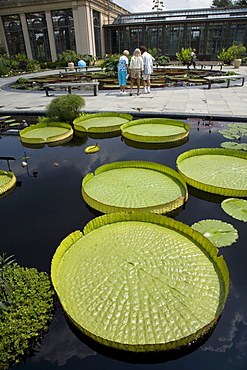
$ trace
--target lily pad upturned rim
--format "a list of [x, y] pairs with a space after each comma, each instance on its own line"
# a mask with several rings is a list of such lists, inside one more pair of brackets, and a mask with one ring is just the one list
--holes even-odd
[[[27, 127], [24, 129], [20, 131], [20, 140], [24, 143], [33, 145], [38, 144], [36, 145], [45, 144], [59, 142], [63, 142], [63, 140], [66, 140], [73, 137], [73, 131], [72, 126], [66, 123], [56, 122], [51, 122], [47, 123], [40, 123]], [[65, 133], [48, 137], [46, 140], [40, 137], [41, 138], [35, 137], [25, 137], [26, 132], [31, 132], [37, 129], [43, 129], [50, 128], [51, 127], [56, 127], [63, 128], [67, 130]]]
[[[147, 118], [145, 119], [140, 119], [125, 123], [121, 127], [121, 132], [124, 137], [131, 140], [139, 142], [154, 143], [162, 143], [171, 142], [183, 139], [189, 135], [190, 128], [189, 124], [179, 120], [164, 118]], [[146, 125], [151, 125], [154, 124], [176, 126], [183, 128], [185, 131], [177, 134], [169, 135], [170, 134], [147, 136], [149, 135], [143, 135], [135, 133], [130, 133], [127, 129], [136, 125], [140, 126], [141, 125], [145, 126]]]
[[237, 229], [234, 228], [234, 226], [228, 223], [224, 222], [220, 220], [212, 219], [204, 219], [206, 220], [201, 220], [191, 225], [191, 227], [199, 232], [211, 241], [212, 244], [217, 248], [229, 246], [233, 244], [238, 238], [238, 233]]
[[[182, 206], [188, 199], [188, 191], [187, 187], [186, 182], [182, 176], [178, 172], [171, 168], [157, 163], [145, 161], [124, 161], [122, 162], [115, 162], [108, 164], [103, 165], [97, 168], [93, 173], [89, 173], [83, 178], [81, 191], [84, 199], [87, 204], [94, 209], [103, 213], [138, 211], [145, 212], [149, 212], [161, 214], [167, 213], [172, 211]], [[180, 183], [184, 190], [186, 196], [181, 196], [167, 203], [158, 205], [138, 208], [132, 207], [124, 207], [112, 205], [97, 201], [93, 197], [89, 196], [85, 190], [85, 187], [88, 181], [89, 181], [95, 176], [103, 172], [115, 169], [120, 169], [122, 168], [140, 168], [147, 169], [159, 172], [174, 178]]]
[[90, 133], [108, 133], [118, 131], [120, 131], [121, 124], [118, 123], [114, 125], [107, 125], [100, 127], [90, 127], [88, 130], [87, 128], [83, 126], [83, 121], [85, 121], [93, 118], [108, 117], [119, 117], [129, 121], [133, 120], [133, 116], [127, 113], [109, 112], [101, 112], [99, 113], [91, 113], [93, 114], [88, 113], [79, 117], [78, 117], [73, 121], [74, 129], [81, 132]]
[[198, 181], [193, 179], [189, 177], [181, 171], [179, 167], [180, 163], [188, 158], [196, 156], [207, 155], [207, 154], [212, 155], [220, 155], [245, 159], [247, 160], [247, 153], [243, 151], [233, 150], [235, 149], [211, 148], [201, 148], [197, 149], [193, 149], [185, 152], [181, 154], [177, 157], [176, 164], [178, 171], [188, 184], [193, 187], [203, 191], [216, 194], [225, 196], [240, 197], [247, 197], [247, 190], [226, 188], [222, 187], [215, 186]]
[[17, 180], [13, 172], [8, 172], [0, 170], [0, 176], [6, 176], [8, 180], [8, 181], [1, 186], [0, 187], [0, 191], [1, 199], [4, 195], [4, 194], [15, 188]]
[[[108, 214], [96, 218], [89, 222], [84, 228], [83, 233], [78, 230], [67, 236], [61, 243], [57, 249], [52, 259], [51, 268], [51, 277], [53, 285], [57, 293], [61, 303], [66, 313], [70, 319], [82, 332], [101, 344], [114, 348], [135, 352], [146, 352], [170, 350], [185, 345], [187, 345], [193, 341], [198, 339], [214, 326], [223, 310], [229, 291], [229, 274], [227, 266], [223, 256], [217, 256], [218, 251], [208, 239], [198, 232], [190, 227], [180, 222], [164, 216], [147, 213], [133, 212], [125, 213], [120, 213]], [[90, 324], [87, 330], [80, 321], [79, 323], [73, 316], [74, 308], [72, 314], [70, 311], [71, 300], [67, 302], [63, 291], [64, 285], [60, 280], [64, 273], [59, 273], [60, 264], [64, 257], [73, 245], [85, 236], [90, 235], [90, 240], [92, 240], [95, 231], [115, 223], [119, 224], [121, 228], [125, 227], [124, 222], [130, 223], [132, 221], [138, 221], [138, 222], [158, 225], [183, 235], [183, 237], [187, 238], [205, 254], [214, 266], [214, 268], [220, 280], [219, 303], [213, 316], [211, 321], [207, 323], [195, 331], [191, 330], [188, 336], [179, 338], [162, 343], [160, 343], [154, 338], [152, 343], [140, 343], [124, 342], [114, 341], [112, 336], [108, 337], [94, 333], [94, 329], [90, 331]], [[84, 294], [83, 297], [78, 297], [79, 301], [83, 304]], [[160, 324], [162, 328], [163, 319], [161, 318]], [[112, 265], [113, 271], [116, 266]], [[108, 331], [104, 328], [104, 333]], [[149, 244], [148, 249], [151, 251]], [[119, 256], [120, 259], [124, 257]]]
[[[242, 221], [247, 222], [247, 201], [246, 199], [232, 198], [227, 198], [221, 202], [221, 207], [227, 214], [236, 219]], [[244, 211], [243, 212], [243, 213], [240, 212]]]

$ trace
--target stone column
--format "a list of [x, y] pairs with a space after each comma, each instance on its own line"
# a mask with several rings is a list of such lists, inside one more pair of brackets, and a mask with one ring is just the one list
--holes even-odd
[[45, 11], [46, 19], [48, 34], [49, 42], [50, 46], [51, 56], [53, 62], [57, 60], [57, 56], [55, 42], [53, 26], [51, 14], [51, 11], [47, 10], [49, 11]]
[[94, 55], [95, 51], [94, 32], [93, 28], [92, 9], [87, 5], [85, 6], [78, 6], [76, 10], [73, 6], [73, 16], [74, 20], [75, 36], [77, 53], [82, 54], [90, 54]]
[[23, 34], [26, 50], [27, 56], [29, 59], [33, 59], [32, 51], [31, 46], [28, 30], [25, 14], [24, 13], [20, 13], [20, 17], [22, 28]]

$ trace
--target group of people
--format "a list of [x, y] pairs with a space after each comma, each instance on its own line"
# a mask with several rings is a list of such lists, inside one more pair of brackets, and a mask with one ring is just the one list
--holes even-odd
[[[131, 58], [130, 63], [128, 59], [129, 53], [128, 49], [123, 51], [123, 55], [119, 58], [118, 71], [118, 77], [120, 88], [120, 93], [126, 94], [126, 90], [125, 92], [128, 77], [130, 76], [131, 80], [130, 87], [130, 96], [132, 96], [133, 85], [136, 79], [137, 89], [137, 95], [140, 95], [140, 81], [142, 75], [143, 81], [144, 93], [150, 93], [150, 77], [153, 71], [153, 61], [155, 60], [151, 54], [147, 52], [147, 48], [145, 46], [141, 46], [140, 49], [138, 48], [135, 49]], [[190, 60], [188, 64], [188, 70], [191, 65], [196, 69], [196, 49], [192, 49]]]
[[153, 61], [155, 60], [151, 54], [147, 52], [147, 49], [144, 45], [139, 48], [135, 49], [131, 58], [130, 63], [128, 59], [129, 53], [128, 49], [123, 51], [123, 55], [119, 58], [118, 71], [118, 77], [120, 88], [120, 93], [126, 94], [125, 90], [127, 81], [129, 75], [131, 79], [130, 86], [130, 96], [132, 96], [132, 92], [134, 83], [136, 80], [137, 88], [137, 95], [140, 95], [141, 82], [141, 76], [143, 79], [143, 83], [144, 93], [150, 93], [150, 76], [153, 71]]

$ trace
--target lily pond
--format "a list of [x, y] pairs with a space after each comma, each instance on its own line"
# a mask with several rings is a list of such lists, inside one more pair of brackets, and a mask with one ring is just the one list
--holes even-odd
[[[13, 171], [17, 179], [17, 185], [14, 191], [0, 200], [1, 228], [0, 251], [14, 256], [18, 264], [25, 267], [33, 267], [50, 274], [52, 258], [61, 241], [74, 231], [83, 229], [86, 224], [101, 214], [85, 203], [81, 193], [82, 180], [85, 176], [103, 165], [115, 162], [132, 161], [147, 161], [165, 165], [176, 171], [176, 161], [179, 155], [192, 149], [203, 148], [220, 148], [220, 144], [229, 141], [234, 146], [247, 143], [247, 135], [224, 137], [219, 131], [231, 128], [230, 122], [217, 121], [193, 117], [182, 120], [191, 127], [188, 137], [178, 142], [159, 144], [136, 143], [116, 133], [105, 137], [94, 134], [80, 137], [75, 135], [71, 141], [57, 146], [45, 146], [41, 148], [34, 148], [21, 142], [19, 136], [14, 133], [0, 136], [0, 170]], [[220, 220], [233, 226], [238, 232], [238, 239], [230, 246], [219, 248], [219, 255], [223, 255], [230, 273], [230, 291], [222, 315], [213, 329], [199, 341], [174, 351], [160, 352], [138, 356], [129, 352], [121, 352], [104, 347], [83, 335], [72, 325], [64, 313], [58, 301], [55, 302], [55, 312], [48, 331], [43, 337], [41, 345], [36, 347], [34, 355], [14, 368], [22, 370], [33, 369], [37, 370], [106, 369], [129, 370], [150, 369], [178, 370], [182, 369], [199, 370], [218, 369], [231, 370], [247, 368], [247, 283], [246, 275], [247, 257], [246, 241], [247, 237], [246, 223], [230, 216], [221, 207], [221, 203], [226, 197], [210, 194], [188, 186], [189, 196], [185, 204], [169, 214], [176, 220], [190, 226], [200, 221], [209, 219]], [[100, 151], [88, 154], [85, 148], [98, 144]], [[242, 145], [241, 151], [247, 149]]]

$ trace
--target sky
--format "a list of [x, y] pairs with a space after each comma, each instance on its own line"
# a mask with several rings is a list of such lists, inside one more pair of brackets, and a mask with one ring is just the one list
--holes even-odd
[[[176, 10], [204, 8], [210, 8], [213, 0], [178, 0], [174, 1], [170, 0], [162, 0], [164, 5], [164, 6], [163, 10]], [[152, 0], [112, 0], [115, 3], [121, 6], [127, 10], [133, 13], [140, 12], [151, 12], [154, 4]]]

